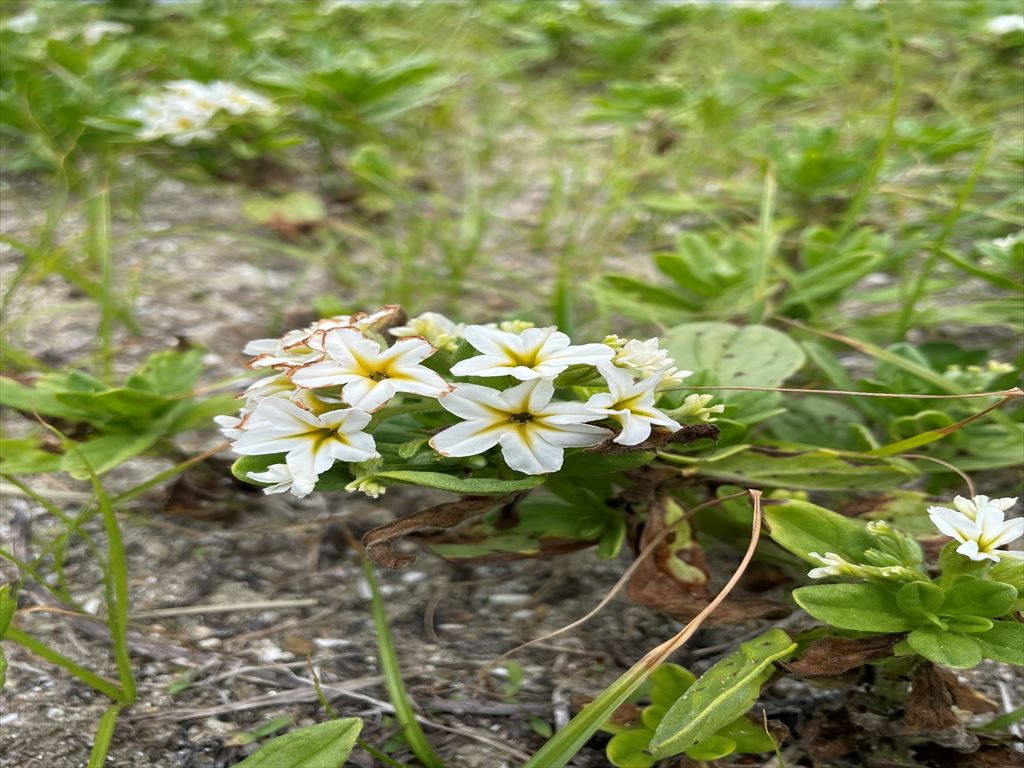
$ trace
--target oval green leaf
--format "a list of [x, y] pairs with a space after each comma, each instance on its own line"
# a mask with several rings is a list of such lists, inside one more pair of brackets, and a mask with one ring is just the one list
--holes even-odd
[[337, 768], [345, 763], [361, 730], [362, 724], [359, 718], [345, 718], [322, 723], [297, 730], [271, 740], [258, 751], [238, 764], [236, 768]]

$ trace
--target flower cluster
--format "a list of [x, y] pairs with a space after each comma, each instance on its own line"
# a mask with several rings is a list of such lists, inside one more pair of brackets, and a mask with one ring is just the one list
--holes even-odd
[[[497, 447], [506, 467], [531, 476], [559, 471], [567, 448], [593, 447], [607, 440], [629, 447], [646, 442], [655, 430], [677, 431], [681, 426], [672, 415], [699, 420], [722, 408], [707, 406], [708, 395], [692, 395], [673, 415], [657, 408], [658, 390], [686, 376], [654, 339], [641, 342], [575, 344], [555, 327], [540, 328], [518, 321], [496, 325], [460, 325], [439, 314], [429, 312], [407, 321], [400, 307], [389, 305], [372, 312], [330, 317], [276, 339], [258, 339], [245, 346], [250, 368], [272, 373], [245, 389], [241, 414], [217, 419], [239, 455], [283, 455], [284, 460], [248, 477], [266, 485], [266, 493], [289, 491], [303, 497], [314, 489], [318, 478], [338, 461], [370, 467], [349, 467], [356, 479], [347, 488], [375, 496], [383, 490], [371, 477], [382, 458], [373, 431], [379, 424], [402, 411], [403, 402], [430, 416], [417, 443], [429, 445], [436, 459], [477, 457]], [[642, 349], [643, 355], [621, 352]]]
[[274, 103], [262, 95], [225, 81], [206, 84], [190, 80], [179, 80], [166, 83], [161, 92], [143, 97], [138, 104], [127, 113], [128, 117], [143, 123], [135, 137], [146, 141], [165, 138], [174, 145], [185, 145], [197, 139], [206, 140], [213, 138], [217, 132], [217, 126], [212, 119], [221, 112], [236, 116], [250, 113], [269, 114], [276, 110]]

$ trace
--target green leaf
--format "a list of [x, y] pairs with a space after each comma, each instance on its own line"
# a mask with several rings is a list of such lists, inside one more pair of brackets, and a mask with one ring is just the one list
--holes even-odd
[[653, 461], [655, 453], [647, 451], [637, 451], [618, 456], [583, 452], [571, 453], [566, 455], [562, 468], [558, 471], [557, 475], [568, 477], [601, 475], [627, 471], [645, 466]]
[[610, 763], [617, 768], [651, 768], [658, 760], [646, 751], [653, 733], [645, 728], [639, 728], [626, 730], [613, 736], [606, 746], [606, 755]]
[[958, 615], [962, 614], [992, 618], [1003, 616], [1010, 611], [1017, 598], [1017, 592], [1014, 587], [1000, 582], [970, 578], [962, 578], [946, 591], [945, 602], [942, 607], [942, 614]]
[[[770, 327], [759, 325], [738, 326], [716, 322], [703, 322], [679, 325], [669, 330], [662, 343], [679, 367], [695, 371], [695, 376], [686, 384], [695, 388], [703, 385], [776, 387], [804, 365], [805, 356], [801, 348], [786, 335]], [[753, 415], [774, 407], [779, 393], [749, 392], [721, 392], [721, 400], [727, 405], [729, 418], [748, 423]]]
[[664, 706], [666, 709], [672, 706], [696, 681], [696, 677], [693, 673], [681, 666], [673, 663], [665, 663], [658, 666], [652, 673], [650, 677], [652, 685], [649, 695], [652, 704]]
[[960, 669], [972, 668], [982, 661], [982, 652], [979, 642], [974, 638], [943, 630], [934, 626], [926, 626], [913, 630], [907, 637], [907, 643], [913, 650], [931, 661], [948, 667]]
[[160, 437], [160, 433], [149, 432], [135, 435], [113, 434], [96, 437], [78, 445], [76, 450], [69, 450], [62, 458], [61, 469], [69, 473], [74, 479], [85, 480], [90, 478], [89, 466], [98, 475], [106, 472], [149, 449]]
[[13, 379], [6, 377], [0, 377], [0, 406], [8, 407], [29, 414], [37, 414], [41, 416], [59, 418], [75, 421], [82, 419], [83, 415], [81, 411], [58, 400], [53, 391], [45, 388], [39, 384], [34, 387], [28, 387]]
[[126, 386], [148, 391], [161, 396], [170, 396], [183, 394], [192, 390], [201, 375], [203, 350], [199, 349], [190, 349], [185, 351], [168, 350], [155, 353], [149, 356], [141, 368], [125, 382]]
[[950, 632], [955, 632], [967, 634], [977, 634], [985, 632], [993, 628], [995, 623], [990, 619], [979, 616], [963, 615], [952, 617], [945, 617], [944, 620]]
[[922, 617], [929, 613], [934, 614], [938, 613], [946, 598], [946, 594], [943, 589], [929, 582], [923, 581], [914, 581], [904, 585], [897, 594], [896, 602], [899, 610], [909, 616]]
[[906, 463], [893, 460], [878, 459], [862, 454], [855, 455], [841, 454], [828, 450], [816, 450], [788, 453], [755, 449], [736, 453], [720, 459], [708, 459], [698, 458], [692, 462], [703, 475], [718, 478], [744, 486], [757, 485], [779, 488], [807, 490], [875, 490], [893, 488], [915, 477], [918, 473]]
[[27, 474], [60, 471], [62, 455], [44, 449], [44, 443], [37, 437], [27, 437], [23, 438], [0, 438], [0, 472], [11, 474]]
[[774, 671], [773, 662], [791, 655], [797, 646], [782, 629], [774, 629], [752, 640], [742, 644], [732, 653], [705, 672], [676, 702], [661, 721], [649, 748], [660, 758], [686, 751], [714, 735], [722, 728], [744, 714], [758, 697], [762, 684], [770, 678]]
[[816, 566], [822, 565], [817, 559], [810, 557], [811, 552], [822, 554], [833, 552], [850, 561], [857, 561], [867, 549], [880, 546], [877, 539], [869, 532], [864, 524], [808, 502], [799, 500], [789, 500], [781, 504], [769, 504], [764, 507], [764, 517], [773, 540], [787, 550]]
[[718, 731], [718, 735], [727, 737], [735, 742], [735, 752], [758, 754], [774, 750], [777, 746], [775, 740], [765, 729], [764, 724], [752, 721], [748, 716], [742, 716]]
[[336, 768], [343, 765], [355, 744], [362, 726], [361, 720], [357, 718], [344, 718], [306, 727], [273, 739], [255, 753], [237, 764], [237, 768]]
[[834, 627], [851, 630], [875, 632], [899, 632], [912, 630], [912, 624], [897, 607], [895, 586], [862, 583], [858, 584], [837, 584], [808, 586], [794, 590], [793, 596], [798, 605], [815, 618]]
[[686, 755], [694, 760], [705, 762], [720, 759], [733, 753], [736, 748], [736, 742], [724, 736], [715, 734], [687, 750]]
[[996, 620], [992, 629], [975, 636], [980, 645], [983, 655], [987, 658], [1024, 667], [1024, 625], [1015, 621], [1003, 620]]
[[540, 476], [511, 480], [504, 480], [493, 478], [462, 478], [442, 473], [398, 470], [373, 473], [376, 479], [386, 480], [444, 490], [459, 494], [474, 495], [504, 494], [531, 489], [543, 483], [545, 478]]
[[990, 579], [1011, 585], [1020, 593], [1024, 593], [1024, 561], [1018, 558], [1010, 557], [1002, 557], [999, 561], [991, 566], [988, 575]]

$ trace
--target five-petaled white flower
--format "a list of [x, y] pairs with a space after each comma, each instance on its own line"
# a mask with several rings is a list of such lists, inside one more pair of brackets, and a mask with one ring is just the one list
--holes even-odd
[[1000, 547], [1024, 536], [1024, 517], [1006, 520], [1004, 512], [1016, 504], [1017, 498], [990, 499], [986, 496], [979, 495], [969, 499], [957, 495], [953, 502], [955, 509], [937, 506], [928, 507], [929, 517], [935, 526], [944, 534], [960, 542], [957, 552], [975, 561], [990, 560], [998, 562], [1001, 557], [1024, 557], [1021, 552], [995, 551]]
[[361, 431], [370, 422], [371, 414], [352, 408], [335, 410], [317, 415], [284, 397], [268, 397], [258, 404], [246, 423], [244, 432], [233, 445], [233, 450], [239, 455], [262, 455], [284, 453], [286, 466], [291, 474], [294, 491], [307, 487], [311, 477], [314, 485], [317, 477], [331, 467], [335, 461], [358, 462], [378, 457], [373, 436]]
[[614, 352], [608, 345], [596, 343], [573, 346], [569, 337], [552, 326], [544, 328], [527, 328], [518, 335], [480, 325], [472, 325], [465, 329], [465, 339], [482, 354], [459, 362], [450, 369], [454, 376], [496, 377], [509, 375], [521, 381], [543, 378], [554, 378], [572, 365], [591, 365], [610, 360]]
[[420, 363], [437, 350], [425, 340], [418, 337], [409, 337], [399, 340], [390, 348], [382, 348], [379, 344], [353, 328], [337, 328], [324, 333], [323, 345], [326, 356], [324, 360], [313, 362], [291, 370], [289, 376], [296, 385], [305, 388], [317, 388], [342, 385], [342, 397], [350, 406], [369, 412], [377, 411], [399, 391], [429, 397], [438, 397], [452, 388], [441, 376]]
[[620, 432], [612, 441], [624, 445], [637, 445], [649, 437], [654, 426], [661, 426], [675, 431], [681, 428], [680, 424], [655, 408], [655, 392], [665, 372], [660, 372], [637, 382], [627, 371], [607, 363], [598, 363], [597, 368], [608, 384], [609, 392], [594, 394], [585, 405], [594, 412], [618, 421], [622, 427]]
[[466, 457], [476, 455], [498, 445], [508, 466], [525, 474], [536, 475], [558, 471], [562, 467], [564, 448], [592, 446], [601, 442], [610, 434], [608, 430], [586, 423], [602, 417], [578, 402], [551, 402], [555, 387], [549, 379], [534, 379], [503, 391], [472, 384], [457, 384], [453, 391], [438, 399], [443, 408], [466, 420], [440, 432], [430, 440], [431, 447], [444, 456]]

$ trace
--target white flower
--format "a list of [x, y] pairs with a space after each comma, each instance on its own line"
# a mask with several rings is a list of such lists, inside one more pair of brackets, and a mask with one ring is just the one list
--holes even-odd
[[267, 495], [290, 491], [295, 497], [302, 498], [307, 496], [314, 490], [317, 479], [317, 475], [305, 475], [295, 476], [287, 464], [273, 464], [264, 472], [249, 472], [248, 477], [256, 482], [270, 484], [262, 490]]
[[119, 35], [131, 32], [133, 28], [126, 24], [101, 20], [88, 23], [83, 30], [83, 39], [86, 44], [91, 46], [96, 44], [102, 40], [105, 36], [112, 35]]
[[817, 560], [822, 563], [822, 567], [817, 567], [808, 572], [808, 576], [815, 579], [824, 578], [833, 576], [856, 575], [859, 569], [855, 564], [850, 563], [837, 554], [832, 552], [827, 552], [823, 555], [816, 552], [809, 552], [808, 556]]
[[240, 455], [261, 455], [285, 453], [285, 463], [293, 478], [301, 479], [300, 486], [305, 488], [310, 477], [315, 478], [332, 466], [335, 461], [358, 462], [378, 457], [373, 436], [361, 431], [369, 422], [372, 416], [366, 412], [352, 408], [335, 410], [317, 415], [306, 410], [287, 398], [271, 397], [261, 401], [250, 416], [243, 433], [231, 448]]
[[969, 499], [957, 495], [953, 502], [955, 509], [936, 506], [928, 508], [929, 517], [935, 526], [944, 534], [960, 542], [957, 552], [975, 561], [989, 560], [998, 561], [1000, 556], [1021, 557], [1019, 552], [997, 552], [997, 548], [1024, 536], [1024, 518], [1005, 519], [1005, 511], [1015, 505], [1017, 498], [990, 499], [986, 496], [979, 495]]
[[992, 240], [992, 244], [997, 247], [1003, 249], [1007, 249], [1011, 248], [1018, 243], [1024, 242], [1024, 230], [1021, 230], [1016, 233]]
[[643, 341], [636, 339], [626, 339], [613, 335], [606, 337], [605, 342], [615, 350], [615, 355], [612, 361], [616, 366], [634, 371], [642, 378], [664, 372], [659, 388], [664, 389], [677, 386], [693, 372], [676, 368], [674, 360], [668, 356], [667, 351], [660, 347], [659, 339], [655, 337]]
[[509, 375], [521, 381], [543, 378], [553, 378], [572, 365], [592, 365], [611, 359], [614, 350], [604, 344], [587, 344], [573, 347], [569, 337], [552, 326], [544, 328], [528, 328], [516, 334], [472, 324], [465, 330], [465, 338], [481, 355], [461, 361], [451, 368], [451, 373], [456, 376], [496, 377]]
[[426, 312], [409, 320], [406, 325], [389, 329], [390, 334], [399, 338], [411, 336], [420, 336], [438, 348], [454, 351], [465, 330], [465, 324], [457, 324], [442, 314], [431, 312]]
[[985, 28], [989, 33], [1000, 36], [1019, 31], [1024, 31], [1024, 15], [1012, 15], [1003, 15], [991, 18], [985, 23]]
[[499, 444], [507, 466], [526, 474], [536, 475], [554, 472], [562, 468], [564, 448], [597, 445], [610, 434], [608, 430], [586, 423], [601, 418], [583, 404], [576, 402], [551, 402], [554, 392], [554, 384], [548, 379], [533, 379], [503, 391], [472, 384], [457, 384], [450, 393], [438, 399], [442, 407], [465, 420], [440, 432], [428, 442], [442, 456], [463, 457], [477, 455]]
[[605, 362], [597, 365], [598, 370], [608, 383], [609, 392], [594, 394], [585, 405], [603, 416], [609, 417], [619, 422], [622, 428], [612, 442], [624, 445], [637, 445], [649, 437], [654, 426], [661, 426], [675, 431], [681, 428], [680, 424], [655, 408], [655, 391], [664, 373], [660, 372], [638, 382], [626, 371]]
[[317, 388], [342, 385], [342, 398], [351, 406], [370, 412], [378, 410], [399, 391], [429, 397], [437, 397], [450, 390], [450, 386], [439, 374], [419, 364], [435, 352], [435, 348], [422, 338], [412, 337], [401, 339], [389, 348], [384, 348], [357, 330], [350, 328], [338, 328], [326, 332], [322, 340], [326, 356], [324, 360], [310, 363], [291, 370], [288, 374], [296, 385], [306, 388]]
[[674, 415], [686, 419], [696, 419], [700, 421], [713, 422], [717, 421], [710, 414], [724, 412], [725, 408], [724, 404], [718, 404], [714, 406], [707, 406], [713, 399], [713, 395], [703, 394], [691, 394], [686, 397], [682, 405], [673, 411]]
[[32, 31], [37, 25], [39, 21], [38, 14], [32, 10], [28, 10], [20, 14], [7, 20], [3, 27], [19, 34], [24, 34]]

